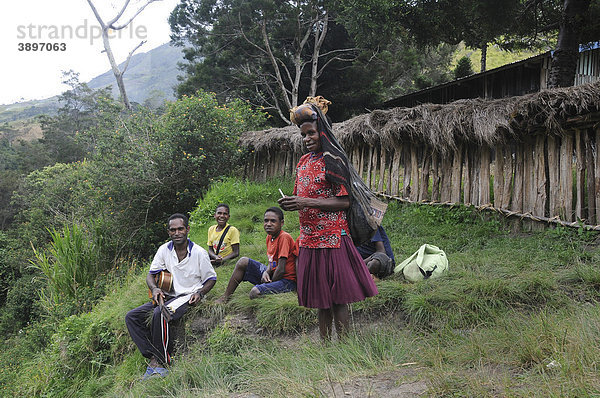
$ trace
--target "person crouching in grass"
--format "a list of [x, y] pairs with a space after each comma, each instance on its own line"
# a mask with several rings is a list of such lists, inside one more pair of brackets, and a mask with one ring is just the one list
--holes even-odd
[[284, 219], [283, 211], [278, 207], [269, 207], [264, 214], [264, 228], [268, 235], [266, 239], [268, 266], [247, 257], [240, 258], [237, 262], [224, 294], [215, 302], [226, 303], [242, 281], [247, 281], [255, 285], [251, 290], [249, 295], [252, 300], [262, 295], [288, 292], [296, 290], [296, 259], [298, 252], [296, 243], [289, 233], [282, 230]]

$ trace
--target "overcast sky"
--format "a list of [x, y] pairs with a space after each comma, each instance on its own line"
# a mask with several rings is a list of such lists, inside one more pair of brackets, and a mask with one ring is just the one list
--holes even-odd
[[[66, 90], [67, 86], [61, 84], [63, 70], [73, 70], [80, 73], [80, 81], [87, 81], [109, 70], [110, 66], [99, 34], [99, 24], [86, 0], [23, 0], [9, 1], [3, 0], [0, 4], [0, 96], [0, 104], [7, 104], [23, 100], [42, 99], [56, 95]], [[117, 63], [124, 61], [130, 51], [143, 40], [148, 40], [136, 53], [146, 52], [169, 41], [169, 29], [167, 18], [179, 0], [162, 0], [150, 4], [132, 23], [130, 28], [117, 32], [111, 42], [112, 47]], [[112, 19], [126, 0], [93, 0], [104, 21]], [[35, 51], [26, 51], [27, 43], [56, 43], [60, 47], [58, 51], [41, 50]], [[129, 8], [133, 13], [145, 0], [132, 0]], [[128, 18], [118, 20], [125, 22]]]

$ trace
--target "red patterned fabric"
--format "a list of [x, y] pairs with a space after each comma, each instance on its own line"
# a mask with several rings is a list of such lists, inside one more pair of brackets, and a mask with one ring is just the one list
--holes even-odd
[[[340, 248], [340, 242], [341, 230], [349, 231], [345, 210], [333, 212], [319, 209], [306, 207], [299, 211], [300, 231], [299, 246], [310, 248]], [[316, 154], [311, 152], [301, 157], [296, 170], [296, 180], [294, 190], [294, 195], [311, 198], [327, 198], [337, 196], [347, 196], [348, 192], [344, 186], [331, 183], [325, 179], [325, 163], [321, 152]]]

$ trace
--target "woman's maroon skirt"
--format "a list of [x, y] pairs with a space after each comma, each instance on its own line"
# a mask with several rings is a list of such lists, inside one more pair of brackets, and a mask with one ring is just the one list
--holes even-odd
[[310, 308], [331, 308], [333, 304], [344, 304], [361, 301], [378, 293], [377, 289], [364, 262], [354, 246], [350, 237], [342, 235], [340, 248], [334, 248], [314, 249], [301, 247], [297, 261], [297, 288], [299, 305]]

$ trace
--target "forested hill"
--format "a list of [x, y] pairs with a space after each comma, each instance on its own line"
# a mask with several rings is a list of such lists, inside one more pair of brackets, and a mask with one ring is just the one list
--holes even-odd
[[[177, 84], [177, 63], [183, 60], [181, 49], [166, 43], [147, 52], [134, 55], [124, 76], [127, 93], [131, 101], [141, 103], [148, 101], [148, 105], [159, 103], [166, 99], [174, 99], [173, 87]], [[59, 106], [56, 96], [41, 100], [35, 100], [19, 103], [0, 105], [0, 123], [30, 118], [42, 114], [53, 114]], [[90, 88], [97, 89], [112, 85], [114, 98], [118, 98], [118, 91], [113, 73], [109, 70], [87, 82]]]

